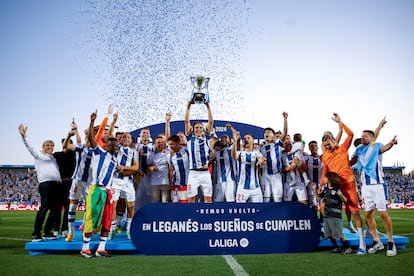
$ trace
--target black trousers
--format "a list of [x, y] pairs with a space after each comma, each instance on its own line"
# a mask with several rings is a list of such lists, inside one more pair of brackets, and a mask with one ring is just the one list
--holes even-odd
[[33, 235], [41, 235], [43, 225], [47, 214], [50, 210], [48, 217], [44, 226], [44, 233], [49, 234], [53, 228], [53, 225], [57, 215], [58, 210], [57, 199], [57, 190], [59, 183], [55, 181], [47, 181], [39, 184], [38, 190], [40, 195], [41, 202], [40, 203], [41, 205], [38, 212], [37, 212], [34, 224], [34, 230]]
[[[59, 232], [62, 231], [67, 231], [68, 229], [68, 212], [70, 200], [69, 199], [69, 193], [72, 182], [71, 180], [67, 181], [63, 181], [60, 185], [59, 183], [57, 191], [58, 198], [57, 196], [58, 203], [57, 201], [59, 211], [57, 213], [53, 228], [54, 230]], [[62, 209], [64, 209], [63, 216], [62, 218]]]

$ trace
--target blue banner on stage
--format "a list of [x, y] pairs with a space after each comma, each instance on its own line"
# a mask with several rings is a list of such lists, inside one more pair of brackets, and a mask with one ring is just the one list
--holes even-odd
[[251, 254], [278, 253], [308, 252], [313, 250], [319, 245], [320, 223], [314, 211], [304, 204], [294, 202], [290, 203], [251, 203], [243, 204], [231, 203], [193, 204], [155, 203], [143, 206], [134, 216], [131, 226], [131, 234], [134, 245], [141, 253], [149, 255], [196, 255]]

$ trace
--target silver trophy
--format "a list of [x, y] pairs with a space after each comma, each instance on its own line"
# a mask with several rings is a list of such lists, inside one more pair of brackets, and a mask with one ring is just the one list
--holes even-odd
[[208, 83], [210, 78], [199, 75], [195, 76], [190, 77], [193, 88], [191, 95], [190, 102], [193, 104], [201, 104], [208, 103], [210, 102], [208, 88]]

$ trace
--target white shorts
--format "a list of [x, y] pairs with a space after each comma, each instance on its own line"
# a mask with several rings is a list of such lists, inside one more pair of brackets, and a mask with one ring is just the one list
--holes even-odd
[[361, 194], [364, 204], [364, 211], [369, 211], [377, 209], [379, 211], [387, 211], [387, 200], [386, 200], [384, 184], [372, 184], [370, 185], [362, 185], [361, 190]]
[[284, 201], [292, 201], [293, 196], [295, 193], [299, 201], [307, 201], [308, 199], [306, 188], [304, 183], [299, 181], [298, 181], [295, 186], [290, 186], [288, 181], [284, 185]]
[[89, 189], [90, 184], [89, 184], [86, 182], [79, 180], [73, 180], [72, 183], [69, 194], [69, 199], [71, 200], [75, 200], [86, 199]]
[[114, 193], [112, 197], [113, 201], [118, 201], [120, 197], [126, 199], [127, 202], [134, 202], [135, 200], [135, 190], [133, 180], [132, 178], [124, 179], [114, 178], [112, 182], [111, 188], [114, 189]]
[[208, 170], [204, 171], [199, 171], [191, 170], [189, 171], [187, 189], [189, 198], [194, 197], [198, 194], [198, 190], [200, 186], [204, 196], [212, 197], [212, 182], [210, 173]]
[[234, 202], [235, 200], [235, 189], [236, 185], [234, 181], [227, 181], [229, 182], [218, 183], [214, 186], [215, 188], [215, 196], [214, 201], [217, 202]]
[[274, 202], [282, 202], [283, 196], [283, 187], [282, 178], [280, 174], [281, 173], [273, 174], [268, 175], [266, 171], [263, 171], [263, 173], [261, 177], [261, 185], [263, 193], [263, 198], [268, 198], [273, 197]]
[[247, 201], [255, 203], [262, 203], [263, 201], [263, 195], [260, 187], [259, 187], [255, 189], [247, 189], [241, 188], [241, 185], [239, 185], [236, 195], [236, 202], [239, 203], [246, 203]]

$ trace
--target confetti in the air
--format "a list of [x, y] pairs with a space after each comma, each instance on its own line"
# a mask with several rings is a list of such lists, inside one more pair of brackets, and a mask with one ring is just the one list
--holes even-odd
[[[249, 4], [242, 1], [206, 0], [188, 1], [178, 0], [128, 1], [88, 1], [84, 13], [87, 19], [90, 37], [86, 42], [95, 45], [97, 53], [105, 59], [98, 62], [106, 68], [106, 86], [105, 97], [119, 112], [119, 123], [122, 129], [130, 130], [164, 121], [165, 115], [168, 111], [173, 113], [173, 120], [184, 120], [185, 107], [192, 89], [190, 75], [203, 75], [210, 78], [209, 87], [212, 111], [215, 119], [238, 121], [243, 111], [243, 93], [241, 89], [244, 79], [240, 66], [246, 46], [246, 36], [249, 11]], [[206, 119], [207, 115], [203, 105], [194, 105], [191, 110], [191, 119]]]

